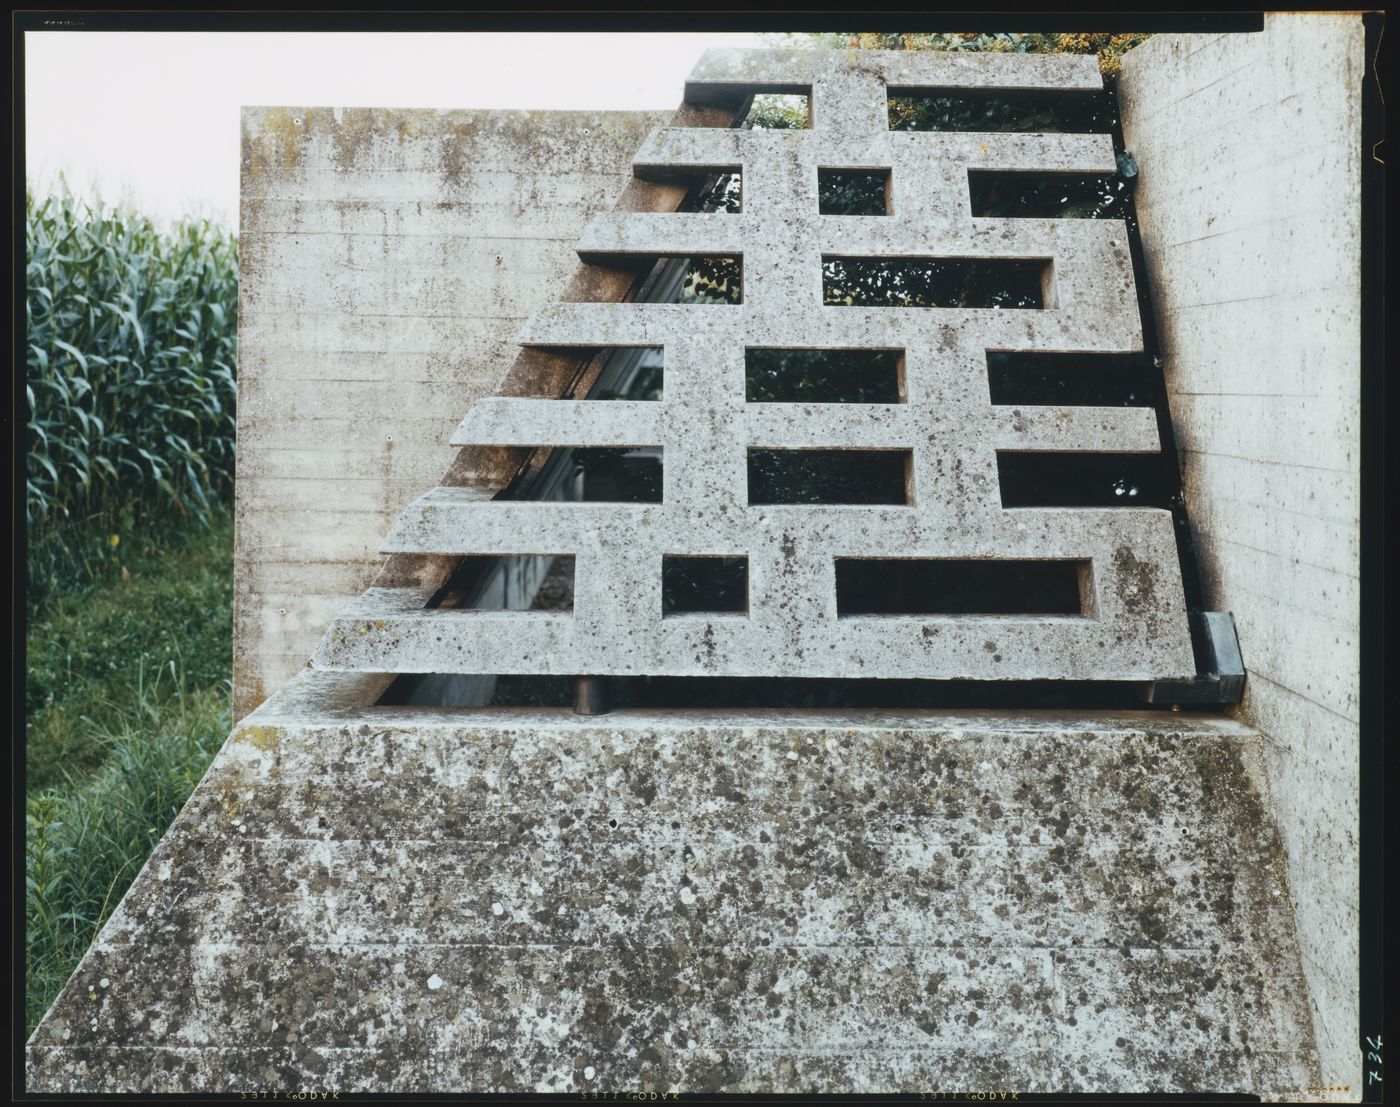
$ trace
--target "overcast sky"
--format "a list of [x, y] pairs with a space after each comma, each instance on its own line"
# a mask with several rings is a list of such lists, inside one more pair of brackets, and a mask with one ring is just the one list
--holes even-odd
[[702, 51], [711, 46], [762, 46], [756, 34], [618, 33], [314, 33], [26, 32], [26, 157], [29, 182], [46, 191], [61, 170], [77, 193], [90, 194], [95, 185], [105, 200], [128, 199], [144, 212], [165, 220], [194, 213], [237, 224], [239, 167], [239, 108], [244, 105], [449, 108], [547, 108], [585, 110], [668, 109], [679, 104], [684, 78]]

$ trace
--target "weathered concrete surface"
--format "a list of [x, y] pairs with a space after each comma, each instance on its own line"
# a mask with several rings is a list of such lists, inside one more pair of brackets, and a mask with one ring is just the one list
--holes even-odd
[[[767, 91], [787, 88], [811, 90], [815, 97], [829, 100], [833, 81], [839, 87], [848, 74], [860, 74], [883, 85], [906, 90], [963, 87], [1001, 89], [1048, 89], [1098, 91], [1103, 85], [1095, 58], [1072, 55], [970, 54], [851, 50], [839, 52], [795, 48], [762, 50], [708, 49], [687, 79], [684, 99], [691, 104], [729, 104], [760, 85]], [[812, 109], [819, 119], [830, 110], [830, 104], [817, 104]], [[866, 118], [884, 124], [883, 110]]]
[[[672, 126], [653, 132], [635, 158], [639, 177], [663, 181], [717, 166], [742, 170], [742, 212], [715, 214], [617, 212], [593, 217], [578, 244], [579, 257], [602, 267], [655, 256], [742, 256], [743, 304], [563, 303], [534, 311], [521, 339], [530, 347], [662, 346], [667, 371], [661, 403], [598, 403], [510, 397], [485, 399], [469, 412], [451, 441], [478, 447], [621, 445], [662, 447], [664, 485], [661, 505], [494, 502], [454, 487], [432, 490], [406, 509], [383, 548], [415, 555], [573, 554], [576, 559], [575, 606], [571, 615], [424, 609], [425, 589], [372, 589], [338, 617], [312, 658], [319, 668], [362, 671], [1143, 680], [1195, 674], [1171, 516], [1157, 509], [1003, 509], [998, 490], [997, 451], [1156, 451], [1160, 445], [1150, 409], [993, 408], [987, 382], [986, 351], [1140, 351], [1142, 334], [1126, 233], [1121, 221], [972, 218], [967, 173], [980, 168], [1114, 171], [1108, 135], [951, 135], [889, 132], [888, 89], [955, 86], [1047, 89], [1100, 87], [1093, 58], [990, 56], [976, 60], [877, 52], [830, 54], [756, 51], [705, 55], [688, 85], [703, 102], [778, 85], [810, 85], [813, 127], [797, 132]], [[838, 558], [1071, 559], [1092, 563], [1081, 613], [1072, 616], [1000, 615], [837, 617], [834, 565]], [[1046, 270], [1044, 310], [822, 306], [822, 261], [847, 257], [1043, 259]], [[748, 448], [909, 449], [908, 506], [759, 506], [748, 502], [746, 465]], [[904, 402], [890, 405], [748, 404], [745, 393], [745, 349], [750, 347], [897, 348], [903, 352]], [[662, 618], [662, 555], [747, 555], [750, 603], [742, 616]], [[882, 167], [890, 172], [891, 213], [877, 218], [819, 215], [818, 169], [845, 166]]]
[[1362, 1073], [1358, 1016], [1359, 501], [1360, 289], [1360, 105], [1366, 64], [1361, 16], [1338, 14], [1267, 14], [1263, 34], [1157, 36], [1125, 57], [1120, 85], [1125, 136], [1142, 169], [1136, 203], [1162, 338], [1167, 382], [1209, 607], [1234, 612], [1249, 679], [1240, 717], [1262, 731], [1286, 850], [1326, 1087], [1348, 1087], [1342, 1099], [1359, 1099]]
[[30, 1091], [704, 1091], [1240, 1091], [1289, 1100], [1318, 1077], [1258, 734], [1230, 720], [1155, 713], [627, 713], [589, 720], [557, 711], [452, 713], [366, 708], [383, 678], [306, 672], [239, 726], [28, 1045]]
[[559, 299], [578, 264], [573, 243], [589, 215], [611, 208], [630, 177], [629, 160], [648, 132], [669, 114], [294, 108], [247, 108], [243, 117], [235, 655], [235, 717], [240, 717], [299, 670], [338, 610], [373, 581], [385, 561], [378, 549], [395, 516], [413, 497], [440, 480], [457, 455], [446, 440], [459, 415], [475, 398], [496, 393], [517, 358], [514, 334], [534, 306]]

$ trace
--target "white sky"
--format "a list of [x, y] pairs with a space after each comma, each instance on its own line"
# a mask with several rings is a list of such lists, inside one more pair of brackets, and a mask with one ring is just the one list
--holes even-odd
[[672, 109], [680, 102], [684, 77], [708, 46], [762, 46], [760, 35], [700, 33], [300, 33], [26, 32], [26, 156], [28, 178], [42, 193], [61, 170], [75, 192], [113, 202], [127, 199], [142, 212], [166, 221], [187, 214], [206, 216], [237, 226], [239, 167], [239, 108], [244, 105], [449, 108], [546, 108], [580, 110]]

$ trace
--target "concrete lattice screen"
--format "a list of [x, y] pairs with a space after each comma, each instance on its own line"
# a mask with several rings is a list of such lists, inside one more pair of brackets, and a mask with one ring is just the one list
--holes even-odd
[[[693, 127], [655, 131], [633, 161], [638, 177], [668, 182], [736, 168], [742, 183], [740, 210], [595, 216], [577, 249], [587, 263], [626, 270], [660, 257], [731, 258], [741, 274], [741, 303], [563, 303], [534, 314], [521, 341], [534, 349], [661, 347], [666, 385], [661, 403], [498, 396], [476, 402], [451, 442], [469, 448], [659, 448], [662, 470], [660, 503], [539, 503], [485, 498], [477, 488], [442, 486], [410, 505], [387, 540], [386, 551], [408, 556], [565, 555], [575, 558], [572, 612], [428, 609], [432, 588], [372, 588], [333, 625], [313, 659], [322, 669], [394, 673], [522, 673], [678, 676], [1153, 680], [1195, 673], [1170, 514], [1151, 508], [1003, 508], [998, 469], [1017, 454], [1158, 453], [1162, 444], [1151, 408], [991, 404], [986, 351], [1123, 354], [1141, 349], [1142, 333], [1126, 231], [1119, 222], [971, 217], [968, 171], [1111, 174], [1117, 166], [1108, 135], [901, 133], [889, 129], [888, 96], [941, 88], [1100, 89], [1092, 58], [993, 59], [970, 70], [954, 58], [881, 56], [866, 67], [822, 72], [800, 53], [786, 56], [780, 81], [751, 58], [712, 56], [687, 86], [690, 103], [731, 104], [767, 87], [810, 91], [811, 127], [793, 132]], [[887, 559], [943, 570], [958, 563], [1058, 565], [1079, 583], [1074, 610], [1007, 612], [993, 604], [909, 613], [840, 614], [836, 563]], [[757, 350], [858, 350], [897, 350], [900, 363], [897, 403], [751, 403], [746, 394], [746, 362]], [[1003, 305], [1004, 293], [973, 307], [844, 306], [832, 283], [862, 265], [928, 267], [931, 261], [956, 277], [961, 267], [1032, 271], [1035, 288]], [[869, 503], [764, 503], [754, 494], [755, 459], [822, 450], [889, 460], [895, 484]], [[662, 614], [665, 559], [747, 558], [747, 598], [743, 610]], [[820, 193], [840, 171], [883, 175], [887, 211], [862, 217], [822, 215]]]

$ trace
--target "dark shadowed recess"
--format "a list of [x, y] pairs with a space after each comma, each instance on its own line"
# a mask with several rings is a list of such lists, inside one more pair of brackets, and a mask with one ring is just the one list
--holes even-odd
[[664, 356], [661, 347], [624, 348], [618, 347], [603, 347], [592, 350], [592, 355], [607, 364], [615, 359], [626, 363], [618, 367], [624, 371], [614, 375], [619, 379], [600, 378], [586, 396], [576, 397], [568, 392], [560, 398], [581, 398], [587, 400], [624, 400], [644, 402], [661, 401], [664, 396]]
[[749, 449], [748, 454], [748, 503], [757, 505], [798, 504], [902, 505], [908, 503], [907, 483], [911, 452], [906, 450], [799, 450]]
[[991, 402], [995, 405], [1052, 406], [1132, 406], [1155, 407], [1163, 402], [1162, 374], [1148, 354], [1045, 353], [988, 351], [986, 355]]
[[461, 558], [457, 566], [425, 606], [430, 609], [525, 609], [520, 606], [504, 602], [482, 605], [483, 594], [491, 592], [493, 583], [502, 591], [502, 582], [534, 572], [532, 578], [543, 578], [528, 609], [565, 612], [573, 611], [575, 555], [538, 553], [509, 555], [468, 555]]
[[1120, 175], [1087, 175], [1063, 173], [1039, 173], [971, 170], [968, 174], [972, 216], [982, 218], [1077, 218], [1100, 219], [1125, 217], [1130, 182]]
[[1044, 308], [1043, 285], [1049, 264], [1046, 259], [952, 258], [824, 257], [822, 263], [823, 303], [830, 306], [1038, 309]]
[[965, 89], [904, 89], [892, 87], [888, 92], [888, 119], [890, 130], [915, 131], [1043, 133], [1111, 133], [1117, 126], [1117, 109], [1112, 97], [1104, 92], [1071, 92], [994, 90], [979, 94]]
[[748, 560], [746, 556], [695, 556], [665, 555], [662, 560], [662, 615], [690, 613], [746, 613], [748, 608]]
[[756, 403], [841, 403], [892, 404], [902, 402], [902, 351], [890, 349], [836, 349], [748, 348], [745, 353], [746, 373], [746, 401]]
[[1125, 454], [998, 451], [996, 460], [1003, 508], [1065, 507], [1139, 507], [1172, 508], [1176, 494], [1175, 483], [1161, 453]]
[[911, 558], [835, 558], [836, 603], [838, 615], [926, 615], [959, 614], [978, 615], [1085, 614], [1083, 597], [1091, 563], [1077, 560], [966, 560]]
[[[858, 679], [633, 677], [607, 679], [609, 702], [613, 710], [632, 708], [746, 709], [943, 708], [1141, 709], [1137, 682], [913, 680]], [[569, 677], [498, 676], [494, 706], [567, 708], [573, 704], [574, 681]]]
[[573, 460], [582, 476], [582, 494], [579, 498], [584, 502], [661, 503], [662, 497], [663, 463], [659, 447], [595, 447], [573, 449]]
[[888, 196], [890, 181], [889, 169], [870, 170], [818, 169], [819, 214], [827, 215], [862, 215], [883, 216], [889, 214]]

